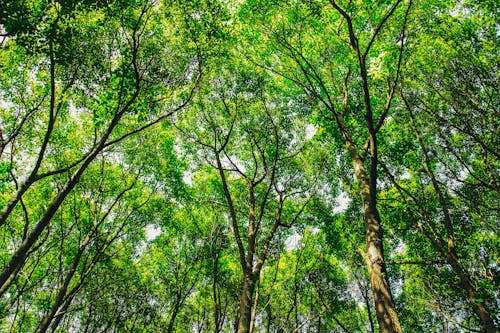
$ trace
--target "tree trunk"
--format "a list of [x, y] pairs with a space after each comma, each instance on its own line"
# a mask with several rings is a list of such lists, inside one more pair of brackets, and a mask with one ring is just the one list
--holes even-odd
[[65, 301], [67, 301], [68, 294], [67, 294], [69, 286], [75, 274], [83, 254], [84, 248], [80, 247], [78, 250], [71, 267], [66, 276], [64, 282], [58, 292], [55, 300], [48, 314], [47, 313], [39, 324], [35, 332], [38, 333], [45, 333], [48, 329], [51, 323], [56, 315], [58, 311]]
[[444, 195], [441, 189], [431, 166], [431, 160], [423, 138], [417, 126], [412, 109], [406, 100], [404, 100], [409, 113], [411, 125], [423, 154], [425, 165], [425, 171], [430, 178], [435, 192], [438, 197], [440, 205], [444, 215], [445, 226], [448, 236], [448, 240], [434, 238], [431, 234], [427, 232], [421, 226], [421, 229], [430, 241], [436, 246], [447, 262], [452, 268], [459, 278], [461, 287], [465, 290], [475, 313], [478, 317], [482, 328], [488, 333], [493, 333], [497, 332], [491, 315], [484, 303], [484, 298], [479, 294], [472, 281], [469, 273], [465, 270], [460, 262], [455, 249], [454, 233], [453, 228], [453, 222], [450, 216], [450, 210]]
[[260, 285], [258, 283], [255, 288], [254, 286], [255, 290], [256, 288], [255, 295], [253, 302], [253, 305], [251, 313], [250, 329], [250, 333], [253, 333], [254, 331], [254, 327], [257, 310], [258, 301], [259, 297], [259, 289]]
[[366, 251], [362, 253], [367, 266], [375, 307], [375, 312], [379, 328], [379, 332], [383, 333], [402, 332], [398, 316], [395, 307], [387, 275], [383, 249], [383, 236], [380, 217], [376, 205], [376, 183], [369, 182], [365, 174], [364, 163], [360, 160], [353, 159], [353, 163], [357, 180], [359, 181], [364, 213], [365, 227]]
[[249, 333], [251, 326], [251, 320], [252, 304], [253, 294], [255, 286], [255, 279], [252, 273], [245, 273], [242, 290], [240, 296], [240, 302], [238, 314], [237, 329], [237, 333]]
[[460, 280], [460, 285], [464, 288], [467, 293], [469, 300], [472, 304], [473, 310], [479, 318], [479, 322], [485, 333], [494, 333], [498, 332], [495, 327], [494, 322], [490, 314], [490, 312], [485, 305], [484, 300], [477, 291], [474, 286], [469, 276], [462, 268], [456, 257], [457, 256], [452, 255], [447, 261], [449, 262], [453, 269], [457, 274]]
[[174, 326], [176, 318], [180, 310], [181, 305], [182, 301], [182, 296], [181, 292], [177, 292], [175, 303], [173, 308], [172, 311], [170, 319], [168, 323], [166, 332], [168, 333], [172, 333], [174, 330]]
[[43, 232], [47, 227], [55, 214], [67, 196], [78, 183], [80, 178], [86, 169], [97, 155], [98, 151], [93, 152], [71, 179], [66, 184], [64, 188], [59, 192], [36, 225], [19, 247], [12, 255], [0, 274], [0, 291], [5, 292], [12, 281], [12, 277], [20, 268], [24, 263], [29, 254], [30, 251]]
[[478, 317], [480, 326], [482, 327], [485, 333], [495, 333], [499, 331], [495, 328], [495, 324], [490, 311], [486, 306], [484, 302], [485, 298], [481, 296], [475, 287], [468, 272], [462, 266], [454, 249], [445, 250], [445, 242], [446, 241], [434, 238], [422, 225], [420, 229], [424, 234], [437, 249], [445, 259], [446, 263], [450, 265], [454, 273], [458, 276], [460, 285], [465, 291], [472, 306], [474, 312]]
[[375, 312], [380, 332], [402, 332], [396, 310], [394, 304], [385, 267], [382, 242], [382, 233], [380, 225], [380, 221], [377, 213], [365, 212], [366, 242], [367, 251], [364, 255], [368, 270], [375, 307]]
[[221, 328], [220, 312], [221, 312], [219, 299], [218, 296], [217, 286], [218, 278], [218, 261], [219, 253], [218, 251], [216, 256], [213, 260], [213, 273], [214, 275], [212, 287], [213, 296], [214, 308], [214, 333], [216, 333], [220, 332]]

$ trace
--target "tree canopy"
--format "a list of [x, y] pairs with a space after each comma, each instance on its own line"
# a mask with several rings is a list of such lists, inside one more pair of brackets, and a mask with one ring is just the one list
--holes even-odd
[[497, 332], [500, 328], [499, 282], [500, 267], [500, 213], [499, 8], [495, 1], [348, 0], [242, 1], [99, 0], [0, 0], [0, 331], [11, 332]]

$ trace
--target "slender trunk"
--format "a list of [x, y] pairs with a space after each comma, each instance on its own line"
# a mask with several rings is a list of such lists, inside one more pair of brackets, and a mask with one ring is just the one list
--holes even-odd
[[58, 293], [55, 301], [48, 314], [47, 313], [39, 324], [35, 332], [36, 333], [45, 333], [48, 329], [55, 316], [57, 312], [64, 303], [67, 296], [67, 291], [70, 283], [76, 271], [78, 265], [80, 261], [83, 254], [83, 248], [80, 248], [77, 253], [74, 260], [71, 268], [65, 280]]
[[172, 333], [174, 330], [174, 326], [176, 318], [179, 312], [182, 301], [182, 295], [178, 294], [177, 297], [174, 307], [171, 314], [171, 317], [168, 323], [166, 332], [168, 333]]
[[237, 333], [250, 333], [251, 322], [252, 302], [255, 285], [255, 279], [254, 275], [250, 272], [246, 272], [245, 275], [242, 288], [240, 295], [240, 302], [238, 314], [237, 329]]
[[213, 297], [214, 307], [214, 333], [220, 332], [222, 327], [221, 318], [221, 308], [220, 299], [217, 286], [219, 275], [218, 266], [220, 253], [222, 244], [221, 243], [221, 235], [219, 234], [218, 248], [216, 252], [215, 256], [212, 261], [213, 265], [213, 274], [214, 274], [212, 286]]
[[19, 267], [23, 265], [28, 255], [30, 250], [47, 227], [60, 206], [64, 201], [66, 197], [73, 189], [77, 184], [83, 174], [96, 157], [104, 148], [108, 139], [126, 111], [128, 110], [137, 98], [139, 93], [138, 86], [132, 97], [120, 111], [116, 113], [102, 137], [95, 147], [83, 161], [80, 167], [53, 200], [30, 234], [24, 240], [18, 249], [14, 253], [9, 261], [0, 274], [0, 290], [6, 290], [12, 274], [17, 271]]
[[447, 259], [447, 261], [452, 267], [455, 272], [459, 278], [460, 284], [467, 293], [469, 300], [472, 304], [473, 310], [479, 318], [480, 324], [483, 329], [485, 333], [494, 333], [498, 332], [495, 327], [495, 325], [490, 313], [489, 309], [485, 305], [484, 298], [478, 293], [471, 280], [469, 275], [462, 267], [458, 260], [458, 258], [454, 252]]
[[359, 276], [355, 273], [354, 275], [356, 279], [357, 284], [362, 296], [366, 306], [367, 310], [367, 314], [370, 325], [370, 332], [374, 333], [375, 332], [374, 325], [372, 318], [372, 314], [371, 309], [370, 302], [368, 289], [362, 284]]
[[423, 154], [425, 166], [425, 171], [430, 178], [435, 192], [438, 197], [440, 205], [444, 215], [444, 225], [447, 232], [447, 251], [445, 248], [443, 239], [438, 240], [426, 233], [427, 236], [438, 249], [444, 257], [446, 261], [452, 268], [459, 278], [460, 284], [466, 292], [475, 313], [478, 317], [481, 325], [486, 333], [496, 333], [495, 325], [491, 315], [484, 303], [484, 298], [480, 296], [475, 287], [468, 272], [463, 267], [459, 261], [455, 248], [453, 224], [448, 204], [436, 178], [434, 171], [431, 166], [431, 161], [423, 138], [417, 126], [412, 109], [406, 99], [404, 99], [405, 104], [409, 113], [411, 125]]
[[7, 219], [15, 207], [22, 197], [36, 180], [36, 174], [37, 168], [31, 172], [32, 173], [21, 185], [17, 190], [15, 194], [3, 208], [0, 214], [0, 227], [6, 223]]
[[12, 282], [17, 276], [17, 275], [23, 266], [24, 265], [18, 265], [16, 269], [12, 271], [12, 272], [10, 275], [0, 287], [0, 295], [2, 295], [5, 293]]
[[[105, 132], [87, 157], [82, 161], [82, 165], [73, 175], [53, 200], [30, 234], [24, 240], [18, 249], [12, 255], [9, 261], [0, 274], [0, 290], [6, 290], [12, 274], [18, 271], [19, 267], [23, 265], [29, 254], [30, 250], [47, 227], [55, 214], [67, 196], [77, 184], [83, 174], [96, 157], [107, 145], [108, 140], [115, 128], [119, 123], [122, 117], [130, 108], [137, 99], [140, 91], [140, 76], [137, 65], [137, 49], [133, 49], [131, 66], [133, 66], [135, 78], [135, 89], [131, 97], [122, 106], [121, 93], [118, 102], [118, 107]], [[51, 72], [52, 86], [51, 91], [53, 95], [51, 98], [51, 103], [55, 103], [55, 69], [53, 60], [51, 57]], [[55, 112], [55, 104], [51, 106], [51, 113]], [[48, 143], [48, 133], [42, 146]], [[41, 164], [41, 157], [40, 152], [37, 164]], [[6, 218], [8, 214], [1, 213]], [[55, 120], [55, 114], [51, 116]], [[134, 42], [135, 40], [135, 31], [134, 33]], [[42, 147], [42, 153], [45, 148]], [[50, 56], [53, 57], [52, 51]]]
[[253, 333], [254, 331], [254, 326], [257, 310], [258, 301], [259, 297], [259, 284], [257, 284], [255, 288], [256, 289], [253, 304], [251, 315], [250, 328], [250, 333]]
[[220, 304], [218, 300], [217, 293], [217, 288], [216, 281], [214, 278], [213, 287], [214, 307], [214, 333], [216, 333], [220, 332]]
[[266, 333], [270, 333], [271, 332], [270, 327], [271, 329], [272, 317], [272, 308], [269, 303], [269, 300], [268, 303], [266, 307], [267, 316], [266, 327]]
[[51, 325], [51, 332], [55, 332], [56, 330], [59, 326], [61, 322], [64, 317], [64, 314], [68, 312], [67, 311], [72, 302], [75, 295], [71, 295], [64, 303], [62, 306], [55, 315]]
[[97, 153], [96, 151], [95, 153], [89, 156], [89, 157], [56, 197], [47, 209], [45, 213], [28, 236], [22, 243], [12, 256], [8, 263], [4, 268], [0, 274], [0, 288], [2, 291], [6, 291], [8, 285], [12, 280], [11, 276], [23, 265], [28, 255], [30, 250], [48, 225], [51, 220], [66, 197], [78, 183], [80, 178]]
[[453, 271], [458, 277], [460, 286], [464, 289], [467, 294], [469, 301], [472, 305], [473, 310], [479, 319], [479, 322], [485, 333], [495, 333], [499, 331], [496, 328], [490, 311], [486, 306], [484, 301], [485, 297], [482, 297], [475, 287], [468, 272], [465, 270], [460, 262], [456, 253], [453, 249], [446, 251], [445, 246], [445, 241], [437, 239], [427, 230], [420, 224], [419, 228], [430, 241], [438, 250], [445, 259], [446, 263], [450, 265]]
[[40, 168], [54, 128], [56, 120], [56, 73], [52, 39], [49, 41], [50, 55], [50, 96], [49, 119], [47, 127], [40, 150], [34, 167], [26, 180], [22, 184], [13, 197], [5, 206], [0, 213], [0, 227], [6, 223], [7, 219], [24, 194], [37, 179], [37, 173]]

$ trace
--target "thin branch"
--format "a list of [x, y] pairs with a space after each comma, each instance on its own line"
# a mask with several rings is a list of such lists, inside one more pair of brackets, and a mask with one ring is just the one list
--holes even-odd
[[[397, 0], [392, 6], [390, 9], [384, 16], [378, 25], [373, 34], [362, 56], [365, 59], [373, 43], [380, 32], [383, 26], [390, 16], [392, 16], [395, 10], [402, 0]], [[410, 3], [411, 5], [411, 0]]]

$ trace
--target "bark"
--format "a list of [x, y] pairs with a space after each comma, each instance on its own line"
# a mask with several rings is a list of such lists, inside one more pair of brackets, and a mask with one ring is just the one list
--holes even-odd
[[360, 160], [353, 160], [356, 177], [360, 184], [360, 189], [364, 212], [365, 228], [366, 252], [362, 250], [362, 254], [367, 266], [375, 307], [375, 312], [380, 332], [402, 332], [389, 284], [384, 257], [383, 244], [383, 234], [381, 226], [381, 221], [376, 204], [375, 198], [376, 192], [376, 185], [369, 181], [365, 175], [364, 166]]
[[365, 214], [366, 236], [366, 241], [367, 253], [364, 255], [368, 270], [375, 307], [376, 316], [380, 332], [402, 332], [390, 289], [384, 260], [382, 242], [382, 234], [380, 226], [380, 222], [375, 213], [369, 212]]
[[51, 332], [55, 332], [56, 330], [59, 326], [64, 316], [67, 312], [69, 307], [71, 304], [75, 295], [74, 294], [68, 297], [68, 298], [61, 307], [55, 315], [51, 325]]
[[245, 275], [242, 288], [240, 295], [240, 301], [238, 314], [237, 319], [237, 333], [249, 333], [251, 328], [252, 301], [255, 287], [256, 280], [253, 273], [247, 272]]
[[390, 288], [385, 264], [383, 246], [383, 233], [381, 225], [381, 219], [377, 207], [376, 195], [377, 193], [377, 143], [375, 134], [372, 132], [373, 128], [373, 122], [370, 126], [370, 161], [368, 177], [364, 162], [364, 158], [358, 154], [357, 150], [349, 134], [345, 128], [343, 117], [337, 114], [336, 120], [343, 135], [346, 148], [352, 160], [355, 175], [360, 187], [360, 194], [363, 206], [365, 229], [366, 252], [361, 250], [360, 251], [365, 261], [369, 275], [375, 308], [375, 312], [380, 332], [384, 333], [395, 332], [401, 333], [402, 330], [395, 307], [392, 294]]
[[255, 318], [256, 318], [258, 302], [259, 298], [259, 284], [257, 284], [255, 288], [256, 289], [255, 296], [253, 301], [253, 305], [251, 315], [250, 329], [250, 333], [253, 333], [254, 331]]
[[181, 305], [181, 301], [182, 295], [181, 296], [178, 292], [177, 296], [171, 315], [170, 319], [168, 323], [166, 332], [171, 333], [174, 331], [174, 326], [176, 318], [180, 310]]
[[217, 247], [216, 253], [212, 260], [213, 269], [213, 273], [214, 277], [213, 276], [212, 288], [214, 307], [214, 333], [220, 332], [222, 328], [221, 311], [220, 297], [219, 295], [217, 286], [219, 278], [219, 271], [218, 267], [221, 248], [221, 241], [222, 237], [219, 233], [218, 249]]

